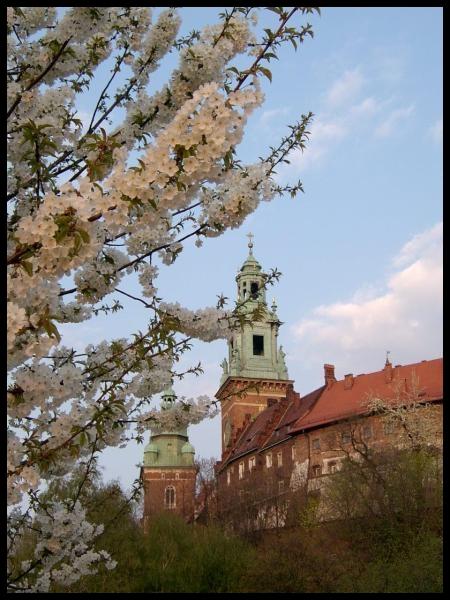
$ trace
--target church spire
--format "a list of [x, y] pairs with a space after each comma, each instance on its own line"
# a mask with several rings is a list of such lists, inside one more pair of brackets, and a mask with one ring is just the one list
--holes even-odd
[[[236, 312], [241, 324], [234, 334], [232, 339], [229, 343], [228, 361], [224, 360], [221, 364], [223, 371], [221, 383], [224, 383], [229, 376], [246, 377], [266, 379], [287, 380], [288, 376], [283, 352], [278, 352], [278, 331], [281, 324], [277, 315], [275, 301], [270, 310], [266, 300], [266, 288], [267, 276], [253, 254], [253, 234], [249, 233], [248, 238], [249, 254], [236, 276], [237, 288], [237, 307]], [[254, 317], [255, 310], [259, 311], [256, 321]]]

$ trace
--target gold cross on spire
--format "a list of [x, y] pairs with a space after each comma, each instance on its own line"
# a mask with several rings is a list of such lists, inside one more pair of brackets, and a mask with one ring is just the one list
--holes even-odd
[[254, 236], [251, 232], [247, 234], [247, 236], [249, 239], [249, 241], [248, 246], [250, 250], [250, 254], [252, 255], [253, 241]]

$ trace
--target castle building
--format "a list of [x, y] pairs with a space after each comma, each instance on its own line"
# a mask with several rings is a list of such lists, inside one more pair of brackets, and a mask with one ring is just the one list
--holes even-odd
[[302, 398], [294, 389], [294, 382], [289, 379], [282, 348], [278, 346], [278, 332], [281, 325], [274, 303], [269, 309], [263, 287], [266, 277], [253, 255], [253, 245], [250, 241], [250, 253], [236, 277], [238, 302], [237, 315], [239, 324], [228, 348], [228, 360], [222, 362], [223, 373], [216, 397], [221, 402], [222, 422], [222, 455], [216, 466], [218, 511], [225, 515], [228, 508], [237, 510], [240, 519], [250, 504], [262, 505], [265, 500], [279, 505], [281, 497], [302, 486], [310, 493], [319, 493], [325, 479], [339, 469], [345, 457], [353, 452], [355, 442], [362, 442], [373, 448], [402, 447], [404, 432], [383, 414], [375, 414], [369, 403], [370, 399], [380, 398], [394, 405], [404, 406], [412, 402], [432, 407], [433, 443], [438, 447], [442, 445], [443, 359], [424, 361], [414, 364], [393, 366], [387, 358], [383, 369], [374, 373], [357, 375], [347, 374], [341, 381], [336, 378], [334, 365], [324, 364], [324, 384]]
[[[289, 378], [283, 350], [278, 343], [280, 323], [275, 302], [268, 306], [265, 287], [267, 276], [253, 254], [253, 244], [250, 240], [248, 256], [237, 274], [237, 302], [234, 333], [228, 344], [228, 357], [221, 362], [223, 372], [216, 396], [221, 406], [221, 428], [222, 448], [221, 459], [216, 464], [215, 512], [225, 519], [233, 512], [241, 524], [249, 507], [258, 507], [250, 517], [253, 521], [262, 514], [270, 514], [261, 527], [283, 524], [286, 513], [277, 509], [288, 504], [287, 498], [292, 491], [303, 489], [307, 494], [319, 497], [326, 479], [341, 468], [343, 460], [354, 453], [358, 443], [379, 451], [405, 446], [405, 427], [395, 423], [383, 412], [377, 412], [369, 402], [378, 398], [395, 408], [409, 406], [427, 407], [427, 419], [432, 447], [442, 448], [443, 358], [404, 365], [392, 365], [388, 357], [382, 370], [367, 374], [346, 374], [342, 380], [336, 377], [334, 364], [324, 364], [324, 385], [302, 397], [294, 389], [294, 381]], [[164, 431], [154, 425], [150, 442], [145, 449], [141, 475], [145, 485], [144, 524], [145, 529], [153, 515], [164, 510], [176, 512], [189, 521], [208, 512], [204, 498], [195, 499], [196, 470], [194, 464], [194, 448], [189, 444], [186, 427]], [[169, 408], [176, 397], [170, 388], [163, 396], [162, 409]]]
[[[164, 511], [168, 511], [178, 514], [188, 521], [192, 520], [194, 512], [196, 469], [194, 462], [195, 449], [188, 441], [187, 427], [164, 428], [155, 424], [151, 429], [151, 437], [148, 444], [144, 450], [144, 459], [140, 474], [144, 484], [144, 505], [143, 520], [144, 530], [147, 530], [153, 516]], [[161, 410], [169, 410], [177, 398], [175, 393], [169, 387], [162, 396]]]

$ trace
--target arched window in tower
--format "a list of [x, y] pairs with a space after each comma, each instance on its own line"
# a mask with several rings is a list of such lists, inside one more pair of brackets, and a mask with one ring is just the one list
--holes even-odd
[[258, 283], [256, 282], [251, 282], [251, 289], [250, 291], [252, 299], [257, 299], [258, 295]]
[[173, 486], [169, 486], [165, 488], [165, 508], [170, 509], [171, 509], [175, 508], [176, 504], [176, 498], [175, 489]]

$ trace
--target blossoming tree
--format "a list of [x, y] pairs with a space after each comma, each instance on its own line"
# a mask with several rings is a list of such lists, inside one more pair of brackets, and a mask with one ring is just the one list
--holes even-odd
[[[216, 307], [191, 311], [157, 297], [158, 263], [171, 264], [191, 239], [200, 246], [204, 237], [215, 237], [230, 228], [239, 227], [260, 201], [301, 190], [301, 182], [281, 187], [272, 176], [293, 148], [303, 148], [312, 114], [303, 115], [284, 137], [253, 164], [242, 165], [234, 148], [241, 142], [247, 118], [264, 102], [259, 77], [272, 77], [267, 65], [285, 42], [297, 47], [313, 31], [303, 19], [313, 8], [270, 8], [273, 28], [257, 29], [258, 8], [232, 7], [221, 14], [218, 23], [178, 38], [180, 18], [175, 7], [158, 11], [154, 20], [148, 7], [78, 7], [57, 10], [53, 7], [8, 7], [8, 121], [8, 323], [7, 340], [9, 360], [8, 415], [9, 552], [13, 553], [28, 529], [37, 537], [33, 558], [9, 570], [9, 586], [12, 591], [49, 591], [52, 582], [72, 582], [102, 562], [115, 566], [106, 553], [92, 550], [92, 541], [102, 528], [88, 523], [77, 492], [69, 502], [43, 500], [44, 483], [64, 476], [76, 466], [86, 469], [79, 487], [88, 479], [97, 456], [105, 447], [121, 445], [132, 437], [140, 438], [150, 420], [164, 419], [198, 421], [212, 409], [208, 397], [184, 402], [162, 416], [149, 403], [177, 375], [176, 363], [193, 338], [209, 341], [229, 336], [232, 321], [221, 297]], [[82, 354], [64, 345], [57, 327], [61, 323], [80, 323], [103, 311], [110, 314], [121, 308], [117, 300], [101, 303], [111, 294], [123, 294], [146, 305], [150, 315], [144, 331], [122, 339], [88, 345]], [[93, 89], [96, 69], [103, 61], [111, 70], [92, 106], [88, 124], [84, 128], [76, 107], [79, 97]], [[160, 90], [150, 95], [148, 83], [163, 57], [170, 52], [179, 53], [179, 63]], [[126, 276], [136, 272], [142, 288], [142, 298], [126, 292]], [[121, 122], [110, 120], [117, 109], [126, 115]]]

